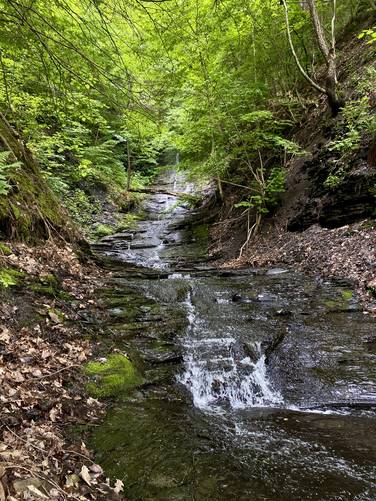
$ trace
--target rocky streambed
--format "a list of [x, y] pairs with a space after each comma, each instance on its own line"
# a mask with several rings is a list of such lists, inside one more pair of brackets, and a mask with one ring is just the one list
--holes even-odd
[[[315, 280], [290, 270], [281, 268], [228, 270], [213, 268], [206, 259], [207, 227], [199, 213], [182, 204], [172, 195], [160, 193], [146, 198], [143, 217], [135, 229], [105, 238], [93, 247], [113, 272], [107, 287], [97, 293], [107, 307], [108, 321], [104, 328], [102, 343], [117, 353], [126, 353], [133, 365], [137, 382], [133, 390], [119, 391], [104, 423], [93, 431], [91, 444], [107, 473], [124, 482], [126, 497], [131, 500], [371, 500], [376, 498], [376, 323], [362, 308], [354, 292], [346, 281]], [[170, 193], [193, 189], [175, 171], [164, 171], [156, 181], [156, 189]], [[118, 368], [115, 363], [112, 376], [116, 377]]]

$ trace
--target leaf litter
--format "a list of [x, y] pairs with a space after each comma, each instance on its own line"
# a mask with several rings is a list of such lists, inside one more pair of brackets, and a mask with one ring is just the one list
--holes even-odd
[[[58, 246], [53, 242], [37, 247], [30, 248], [24, 244], [8, 243], [13, 252], [8, 256], [0, 256], [0, 266], [10, 266], [24, 273], [22, 284], [12, 288], [0, 289], [0, 501], [48, 499], [59, 500], [71, 499], [80, 500], [122, 500], [123, 482], [119, 479], [112, 485], [105, 475], [101, 466], [96, 464], [92, 453], [80, 439], [72, 435], [73, 426], [97, 423], [103, 416], [106, 408], [104, 403], [90, 397], [86, 393], [82, 364], [92, 356], [93, 342], [90, 338], [92, 326], [82, 322], [82, 310], [89, 308], [95, 318], [101, 315], [100, 309], [95, 300], [95, 291], [100, 283], [100, 270], [92, 263], [81, 263], [72, 248], [66, 244]], [[42, 281], [52, 281], [51, 277], [59, 283], [59, 290], [65, 293], [62, 300], [57, 291], [37, 289], [29, 286]]]

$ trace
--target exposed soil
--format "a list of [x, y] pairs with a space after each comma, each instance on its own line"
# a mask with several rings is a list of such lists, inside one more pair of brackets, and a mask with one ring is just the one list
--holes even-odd
[[1, 386], [0, 429], [0, 500], [47, 499], [104, 499], [118, 499], [123, 484], [119, 481], [113, 489], [106, 480], [100, 466], [94, 463], [90, 452], [81, 440], [85, 431], [73, 432], [78, 426], [96, 422], [103, 417], [106, 405], [88, 396], [85, 389], [86, 380], [82, 370], [83, 365], [93, 352], [95, 329], [92, 322], [86, 322], [88, 315], [97, 319], [101, 312], [95, 301], [94, 291], [100, 282], [100, 269], [93, 263], [81, 263], [72, 248], [65, 244], [48, 243], [42, 246], [30, 248], [22, 244], [7, 243], [11, 251], [0, 258], [1, 270], [22, 270], [22, 276], [16, 271], [14, 283], [6, 288], [0, 288], [0, 382]]

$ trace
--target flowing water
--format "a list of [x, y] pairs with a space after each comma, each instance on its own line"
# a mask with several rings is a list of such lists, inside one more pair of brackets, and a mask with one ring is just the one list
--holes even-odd
[[[362, 311], [347, 282], [315, 280], [285, 269], [254, 270], [221, 270], [211, 267], [205, 257], [208, 241], [206, 224], [199, 223], [199, 214], [178, 204], [175, 196], [157, 194], [145, 200], [143, 218], [136, 229], [105, 238], [95, 246], [95, 251], [105, 258], [115, 277], [101, 293], [107, 306], [110, 318], [106, 331], [108, 344], [130, 355], [145, 382], [140, 388], [117, 399], [102, 426], [94, 431], [92, 445], [107, 473], [124, 481], [126, 498], [130, 500], [376, 500], [376, 323]], [[167, 191], [191, 191], [192, 187], [173, 171], [164, 171], [157, 180], [155, 187]]]

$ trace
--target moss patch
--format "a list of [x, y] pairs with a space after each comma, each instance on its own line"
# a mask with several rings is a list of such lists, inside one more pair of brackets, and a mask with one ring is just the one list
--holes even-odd
[[104, 362], [89, 362], [85, 368], [85, 373], [94, 379], [86, 386], [89, 392], [94, 398], [103, 397], [112, 397], [133, 389], [142, 383], [142, 379], [134, 367], [131, 361], [124, 355], [112, 355]]
[[40, 277], [38, 281], [34, 281], [29, 285], [29, 289], [41, 295], [53, 298], [58, 298], [62, 300], [72, 300], [73, 298], [70, 294], [62, 290], [61, 289], [61, 285], [59, 280], [56, 276], [52, 275], [48, 275]]
[[114, 231], [114, 230], [111, 226], [103, 224], [101, 224], [97, 226], [94, 231], [96, 237], [98, 237], [98, 238], [111, 235]]
[[348, 301], [350, 301], [353, 297], [353, 292], [349, 290], [345, 290], [342, 292], [342, 296], [343, 300]]
[[0, 243], [0, 255], [7, 256], [13, 253], [10, 247], [5, 244], [1, 242]]
[[38, 169], [34, 172], [22, 167], [11, 173], [9, 181], [11, 188], [7, 196], [0, 197], [0, 231], [9, 238], [17, 238], [26, 241], [31, 242], [35, 241], [39, 238], [44, 238], [48, 237], [52, 229], [57, 229], [67, 236], [74, 232], [70, 223], [68, 215], [61, 205], [55, 194], [50, 189]]

